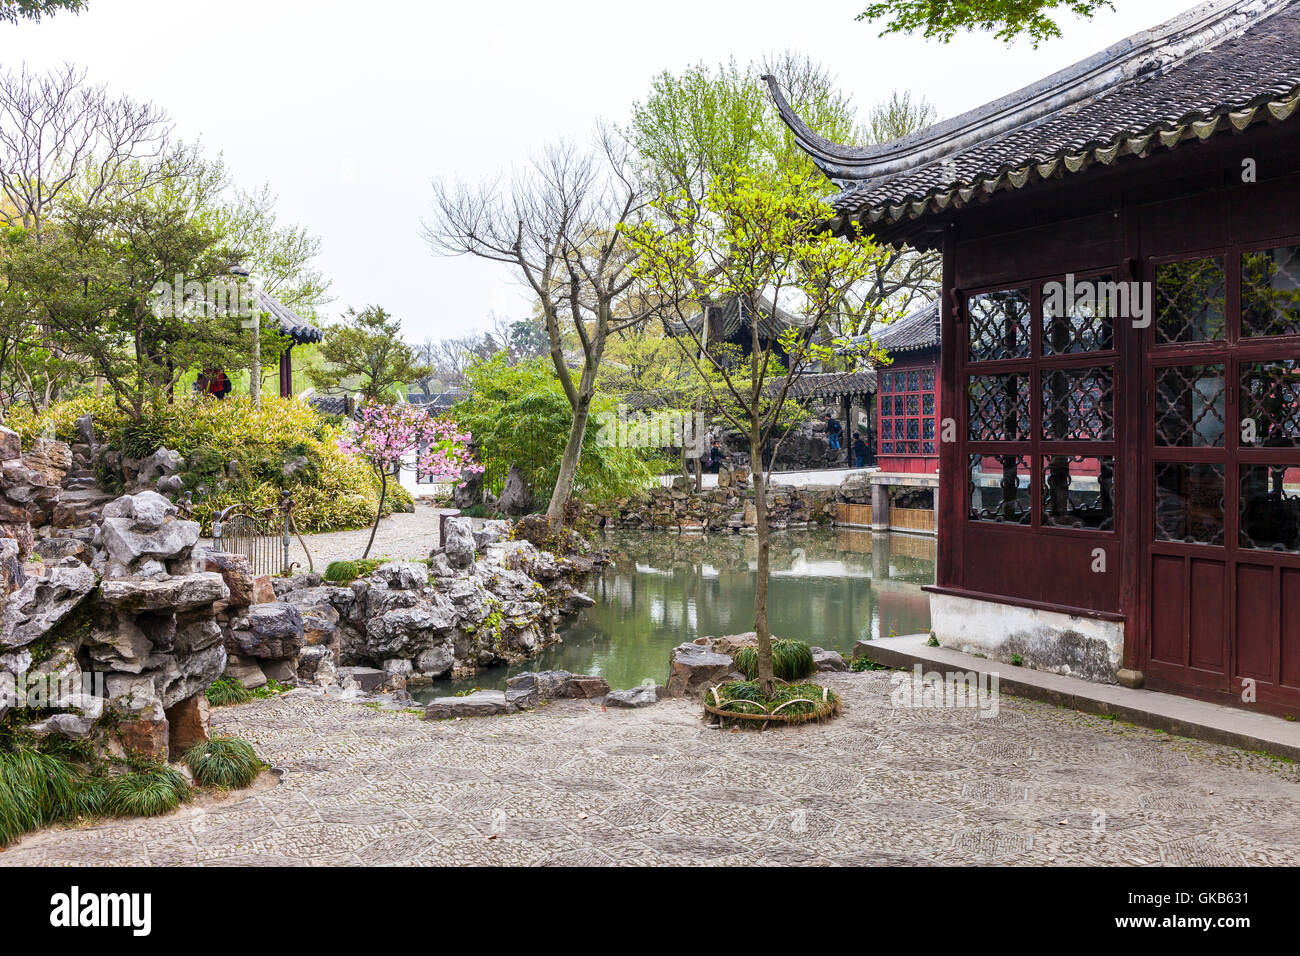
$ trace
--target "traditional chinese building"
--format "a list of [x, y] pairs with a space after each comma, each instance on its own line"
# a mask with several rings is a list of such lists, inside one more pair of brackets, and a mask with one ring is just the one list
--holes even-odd
[[778, 106], [802, 146], [839, 189], [833, 226], [843, 232], [855, 221], [880, 241], [942, 251], [938, 579], [930, 594], [932, 629], [942, 645], [1043, 669], [1300, 715], [1300, 119], [1300, 0], [1214, 0], [988, 105], [881, 147], [845, 147], [816, 136], [790, 109], [773, 83]]
[[882, 472], [936, 474], [939, 464], [938, 452], [940, 331], [939, 306], [936, 302], [884, 326], [871, 337], [889, 356], [891, 363], [877, 371], [877, 454], [879, 466]]

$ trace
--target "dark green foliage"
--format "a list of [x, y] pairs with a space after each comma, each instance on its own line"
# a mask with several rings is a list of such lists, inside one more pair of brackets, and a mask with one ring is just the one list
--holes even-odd
[[[784, 681], [793, 681], [802, 679], [812, 674], [816, 667], [809, 645], [803, 642], [784, 639], [774, 639], [772, 643], [773, 672], [775, 677]], [[740, 649], [734, 657], [735, 666], [752, 681], [758, 677], [758, 657], [756, 648], [746, 647]]]
[[222, 677], [213, 682], [207, 689], [206, 694], [209, 703], [213, 706], [226, 706], [245, 703], [253, 699], [253, 694], [237, 679]]
[[129, 816], [153, 816], [169, 812], [190, 798], [191, 790], [189, 785], [178, 771], [162, 763], [156, 764], [140, 761], [136, 770], [112, 778], [108, 783], [103, 805], [106, 812], [116, 815]]
[[184, 754], [184, 759], [191, 770], [197, 783], [222, 789], [244, 788], [253, 781], [264, 765], [248, 742], [242, 739], [228, 736], [215, 736], [210, 740], [193, 747]]
[[853, 671], [857, 672], [889, 669], [880, 664], [865, 656], [860, 656], [851, 660], [850, 666]]

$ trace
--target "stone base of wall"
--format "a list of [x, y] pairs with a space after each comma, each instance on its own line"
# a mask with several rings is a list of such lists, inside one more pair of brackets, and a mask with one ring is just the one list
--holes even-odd
[[1103, 683], [1117, 683], [1117, 671], [1123, 667], [1124, 623], [1108, 621], [933, 592], [930, 596], [932, 631], [941, 646], [1009, 664], [1017, 654], [1022, 666]]
[[[646, 493], [617, 503], [600, 516], [608, 529], [753, 533], [757, 518], [753, 489], [738, 486], [707, 488], [697, 493], [679, 486], [671, 488], [656, 488]], [[835, 489], [801, 488], [777, 486], [768, 490], [767, 497], [769, 527], [775, 530], [806, 528], [833, 524], [836, 512]]]

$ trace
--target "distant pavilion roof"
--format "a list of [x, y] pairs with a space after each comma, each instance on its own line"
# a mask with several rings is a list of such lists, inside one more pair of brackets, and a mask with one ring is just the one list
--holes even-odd
[[[940, 318], [937, 300], [912, 313], [883, 325], [869, 336], [873, 342], [892, 354], [938, 348], [940, 344]], [[856, 336], [848, 340], [852, 344], [860, 344], [866, 340], [867, 336]]]
[[305, 344], [319, 342], [323, 337], [322, 331], [311, 324], [270, 295], [259, 288], [256, 292], [256, 300], [259, 311], [267, 313], [278, 321], [281, 333], [287, 336], [296, 344]]
[[840, 372], [806, 373], [799, 375], [791, 384], [788, 395], [796, 399], [824, 399], [850, 397], [863, 397], [876, 392], [877, 378], [875, 370], [863, 370], [852, 372]]
[[[770, 339], [778, 335], [787, 328], [799, 324], [800, 320], [795, 316], [765, 300], [760, 300], [761, 309], [759, 327], [760, 335]], [[728, 339], [743, 327], [748, 327], [748, 310], [740, 296], [733, 296], [722, 303], [715, 303], [712, 307], [722, 309], [720, 334]], [[707, 310], [703, 310], [682, 322], [667, 322], [669, 332], [675, 334], [685, 334], [687, 330], [700, 336]]]
[[1089, 58], [1007, 96], [891, 143], [865, 147], [839, 145], [817, 135], [791, 108], [773, 77], [765, 77], [782, 118], [814, 162], [842, 191], [831, 200], [839, 214], [833, 225], [844, 231], [852, 220], [879, 230], [983, 200], [1000, 191], [1018, 189], [1129, 156], [1143, 158], [1159, 150], [1264, 123], [1278, 123], [1293, 117], [1300, 102], [1300, 0], [1211, 0], [1157, 27], [1134, 35]]

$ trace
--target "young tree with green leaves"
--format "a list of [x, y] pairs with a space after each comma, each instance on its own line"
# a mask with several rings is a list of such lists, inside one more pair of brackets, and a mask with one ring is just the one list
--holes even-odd
[[947, 44], [960, 31], [993, 32], [998, 39], [1008, 43], [1021, 36], [1027, 36], [1036, 48], [1043, 40], [1062, 36], [1055, 14], [1059, 9], [1086, 19], [1103, 9], [1114, 10], [1112, 0], [939, 0], [883, 0], [871, 4], [856, 18], [860, 20], [888, 20], [881, 34], [920, 32], [925, 38], [936, 38]]
[[51, 16], [61, 11], [79, 13], [87, 7], [87, 0], [0, 0], [0, 23], [15, 24], [24, 19], [39, 22], [42, 16]]
[[314, 385], [320, 388], [354, 387], [366, 402], [382, 402], [401, 395], [401, 387], [419, 380], [428, 374], [428, 368], [418, 363], [414, 349], [401, 339], [401, 322], [379, 306], [373, 305], [359, 312], [350, 307], [341, 321], [326, 328], [324, 340], [319, 347], [320, 365], [307, 371]]
[[[663, 321], [685, 327], [689, 334], [675, 339], [713, 394], [714, 404], [727, 422], [749, 438], [755, 498], [758, 550], [754, 629], [758, 639], [759, 683], [765, 696], [774, 693], [772, 641], [766, 618], [770, 548], [766, 498], [771, 466], [764, 467], [764, 449], [791, 421], [790, 385], [813, 363], [828, 358], [842, 342], [825, 342], [822, 334], [830, 318], [847, 306], [853, 290], [871, 275], [878, 251], [868, 238], [837, 239], [825, 224], [835, 213], [823, 197], [820, 183], [789, 169], [764, 178], [738, 169], [714, 180], [700, 203], [682, 203], [680, 195], [656, 205], [660, 220], [628, 231], [628, 241], [638, 255], [632, 271], [644, 284], [642, 292]], [[778, 338], [762, 341], [758, 322], [752, 323], [748, 356], [709, 346], [685, 323], [702, 295], [714, 302], [736, 297], [755, 315], [777, 303], [801, 319]]]

